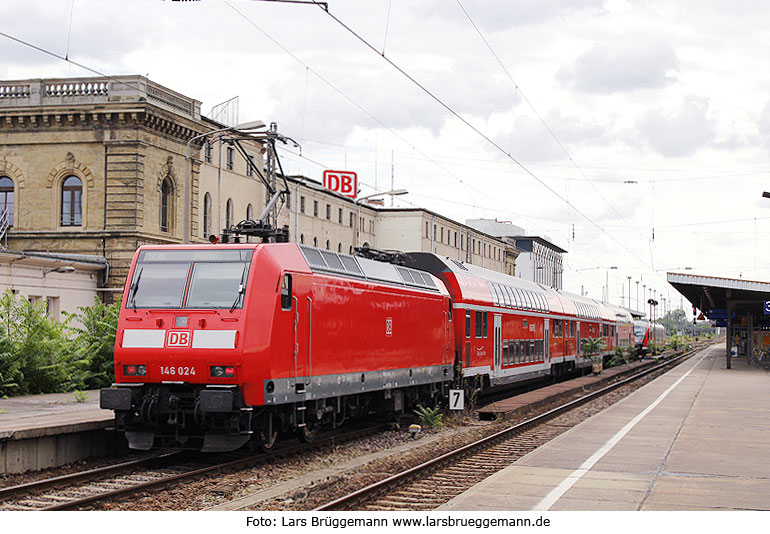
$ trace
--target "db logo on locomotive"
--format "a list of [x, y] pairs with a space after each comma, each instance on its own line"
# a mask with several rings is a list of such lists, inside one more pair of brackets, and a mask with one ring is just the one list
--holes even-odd
[[190, 346], [191, 336], [191, 331], [175, 331], [171, 330], [167, 332], [166, 345], [168, 347], [186, 347]]

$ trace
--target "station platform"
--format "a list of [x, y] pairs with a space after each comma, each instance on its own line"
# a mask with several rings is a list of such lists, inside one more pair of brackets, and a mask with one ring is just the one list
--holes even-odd
[[707, 348], [609, 408], [588, 419], [442, 506], [439, 510], [486, 511], [514, 510], [553, 511], [646, 510], [691, 511], [720, 510], [767, 510], [770, 506], [770, 405], [768, 399], [770, 372], [753, 366], [743, 358], [733, 360], [732, 369], [726, 369], [724, 343]]
[[113, 433], [104, 432], [114, 422], [113, 412], [99, 408], [99, 390], [86, 392], [80, 403], [73, 393], [65, 393], [23, 396], [0, 399], [0, 473], [15, 473], [63, 465], [85, 458], [115, 453], [122, 446]]

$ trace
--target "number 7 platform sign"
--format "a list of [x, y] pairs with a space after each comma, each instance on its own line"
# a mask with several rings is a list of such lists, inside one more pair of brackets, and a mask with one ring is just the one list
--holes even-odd
[[449, 410], [464, 410], [464, 390], [449, 390]]

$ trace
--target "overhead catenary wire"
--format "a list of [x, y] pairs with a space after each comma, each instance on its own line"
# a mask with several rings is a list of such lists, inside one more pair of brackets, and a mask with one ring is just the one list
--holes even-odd
[[[509, 154], [497, 143], [468, 120], [461, 115], [442, 99], [416, 79], [388, 57], [380, 52], [369, 42], [330, 11], [324, 10], [327, 15], [367, 48], [374, 52], [454, 117], [462, 123], [491, 146], [504, 155], [521, 168], [531, 177], [564, 203], [570, 205], [568, 201], [557, 191], [533, 172], [519, 160], [511, 154]], [[625, 250], [639, 262], [654, 271], [648, 262], [609, 233], [599, 224], [581, 210], [572, 205], [575, 212], [588, 221], [599, 231]], [[666, 281], [661, 276], [661, 280]]]
[[[0, 35], [24, 45], [28, 46], [48, 55], [77, 66], [92, 73], [125, 85], [133, 88], [135, 86], [126, 81], [106, 74], [81, 63], [74, 61], [68, 57], [64, 57], [49, 51], [3, 32], [0, 32]], [[437, 162], [433, 160], [433, 163], [446, 172], [451, 176], [455, 177], [466, 189], [469, 189], [467, 184], [461, 179], [445, 169]], [[394, 133], [397, 137], [409, 145], [414, 150], [418, 150], [415, 146], [408, 143], [394, 131], [386, 126], [381, 121], [377, 121], [390, 131]], [[596, 226], [596, 223], [587, 218], [591, 223]], [[376, 119], [373, 115], [367, 112], [368, 115]], [[318, 6], [319, 2], [312, 2]], [[361, 106], [356, 106], [364, 111]], [[319, 74], [314, 72], [315, 76]], [[331, 86], [336, 90], [337, 90], [333, 85]], [[344, 93], [340, 93], [345, 97]], [[508, 209], [505, 213], [509, 213]], [[355, 105], [355, 102], [351, 102]]]
[[[470, 16], [459, 0], [455, 0], [464, 14], [492, 55], [500, 67], [513, 85], [516, 92], [529, 107], [556, 143], [572, 165], [597, 193], [619, 218], [625, 222], [627, 226], [637, 231], [602, 193], [588, 176], [572, 157], [572, 156], [521, 89], [512, 76], [481, 31]], [[564, 201], [571, 207], [568, 198]], [[510, 150], [508, 154], [510, 157]], [[639, 235], [643, 237], [641, 233]]]

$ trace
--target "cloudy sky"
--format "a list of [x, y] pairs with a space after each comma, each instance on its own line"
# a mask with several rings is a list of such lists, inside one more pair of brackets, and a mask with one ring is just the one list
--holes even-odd
[[329, 0], [327, 13], [318, 6], [257, 1], [69, 0], [3, 0], [0, 6], [0, 32], [72, 61], [67, 62], [0, 35], [0, 79], [93, 75], [73, 62], [107, 74], [140, 74], [201, 102], [204, 115], [219, 103], [238, 95], [240, 121], [276, 121], [281, 131], [298, 141], [303, 149], [283, 152], [282, 159], [286, 171], [320, 179], [324, 168], [357, 171], [365, 194], [394, 187], [410, 190], [397, 204], [426, 207], [460, 222], [472, 217], [510, 221], [567, 249], [564, 289], [600, 298], [607, 279], [612, 302], [627, 302], [631, 276], [631, 305], [637, 301], [636, 280], [679, 306], [679, 296], [665, 281], [666, 270], [770, 281], [770, 200], [761, 197], [770, 187], [770, 70], [767, 66], [770, 3], [757, 1], [538, 0]]

